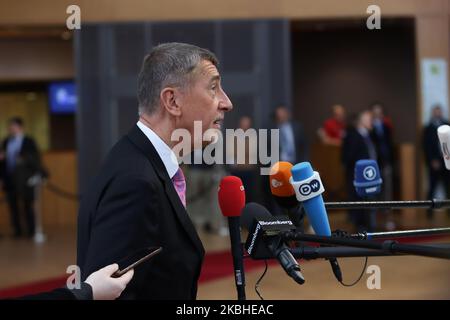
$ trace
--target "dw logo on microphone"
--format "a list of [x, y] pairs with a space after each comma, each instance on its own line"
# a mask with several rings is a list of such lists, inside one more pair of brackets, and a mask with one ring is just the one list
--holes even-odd
[[363, 174], [364, 178], [369, 181], [374, 180], [376, 177], [376, 170], [373, 166], [369, 166], [364, 169]]
[[299, 189], [301, 195], [303, 196], [307, 196], [311, 194], [312, 192], [316, 192], [320, 190], [320, 181], [316, 179], [313, 179], [310, 183], [306, 183], [301, 185]]

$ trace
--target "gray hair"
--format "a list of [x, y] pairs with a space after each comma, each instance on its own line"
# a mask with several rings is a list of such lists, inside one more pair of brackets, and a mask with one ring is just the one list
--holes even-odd
[[191, 83], [190, 75], [202, 60], [208, 60], [216, 66], [218, 66], [218, 60], [214, 54], [208, 50], [193, 45], [182, 43], [165, 43], [154, 47], [148, 55], [144, 59], [142, 67], [138, 77], [138, 82], [137, 95], [139, 106], [139, 115], [144, 113], [151, 114], [157, 110], [159, 104], [160, 94], [161, 90], [168, 86], [174, 86], [183, 87]]

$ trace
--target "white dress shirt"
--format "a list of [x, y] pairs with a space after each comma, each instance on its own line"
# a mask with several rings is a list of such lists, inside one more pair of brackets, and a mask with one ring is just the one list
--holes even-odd
[[138, 120], [137, 125], [150, 141], [153, 145], [162, 161], [165, 167], [171, 180], [178, 170], [179, 166], [178, 161], [174, 153], [170, 147], [152, 130], [141, 122]]

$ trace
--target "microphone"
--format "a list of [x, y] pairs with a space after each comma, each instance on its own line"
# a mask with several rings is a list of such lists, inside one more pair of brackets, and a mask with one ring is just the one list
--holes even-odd
[[277, 162], [271, 167], [269, 179], [271, 192], [273, 197], [276, 201], [285, 211], [293, 223], [302, 230], [303, 228], [303, 221], [304, 215], [301, 204], [297, 201], [294, 190], [289, 181], [292, 175], [291, 172], [292, 164], [288, 162]]
[[248, 203], [242, 211], [243, 222], [246, 223], [245, 227], [249, 230], [249, 234], [245, 246], [248, 253], [253, 259], [269, 258], [275, 256], [287, 274], [299, 284], [303, 284], [305, 281], [298, 263], [292, 255], [287, 245], [276, 235], [281, 231], [285, 231], [296, 230], [292, 223], [288, 218], [272, 216], [266, 208], [256, 203]]
[[245, 191], [241, 179], [235, 176], [226, 176], [221, 180], [218, 191], [218, 199], [220, 208], [223, 215], [228, 218], [228, 222], [234, 271], [235, 275], [235, 283], [237, 291], [238, 300], [245, 300], [245, 277], [243, 259], [243, 250], [241, 242], [240, 227], [240, 217], [242, 209], [245, 204]]
[[354, 172], [354, 185], [357, 193], [359, 197], [364, 198], [373, 196], [379, 194], [381, 191], [382, 177], [381, 179], [379, 167], [376, 161], [371, 159], [364, 159], [356, 161]]
[[[292, 176], [290, 182], [294, 189], [298, 201], [303, 204], [303, 207], [308, 218], [316, 234], [323, 236], [331, 236], [331, 231], [322, 195], [324, 188], [318, 172], [313, 170], [309, 162], [304, 162], [294, 165], [291, 170]], [[336, 279], [340, 282], [342, 282], [342, 274], [336, 258], [330, 258], [329, 261]]]
[[441, 125], [438, 129], [437, 131], [441, 148], [443, 154], [445, 165], [448, 171], [449, 169], [450, 171], [450, 126], [448, 125]]

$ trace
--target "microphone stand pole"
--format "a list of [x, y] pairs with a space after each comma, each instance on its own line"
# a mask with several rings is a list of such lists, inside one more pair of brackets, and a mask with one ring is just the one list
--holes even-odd
[[[395, 256], [406, 255], [402, 253], [396, 253], [386, 252], [381, 250], [346, 247], [311, 247], [305, 246], [303, 247], [293, 248], [289, 250], [296, 259], [304, 259], [308, 260], [312, 259], [329, 258], [333, 257], [338, 258], [342, 258], [378, 256]], [[434, 244], [433, 247], [438, 247], [444, 249], [450, 249], [450, 244]]]
[[402, 244], [392, 240], [387, 240], [383, 242], [378, 242], [367, 240], [348, 239], [336, 237], [329, 237], [313, 235], [307, 235], [299, 232], [291, 231], [286, 232], [281, 232], [280, 235], [283, 240], [288, 241], [294, 240], [299, 241], [304, 241], [327, 244], [330, 245], [338, 245], [370, 249], [381, 250], [387, 253], [399, 253], [408, 254], [431, 257], [446, 259], [450, 259], [450, 250], [436, 247], [429, 247], [417, 245]]
[[368, 201], [346, 202], [325, 202], [325, 206], [327, 210], [346, 210], [369, 209], [393, 209], [416, 208], [431, 209], [450, 208], [450, 200], [434, 199], [433, 200], [401, 201]]
[[397, 231], [382, 232], [370, 233], [360, 233], [349, 235], [347, 236], [353, 239], [365, 240], [393, 238], [418, 237], [426, 236], [445, 235], [450, 235], [450, 228], [434, 228], [430, 229], [407, 230]]

